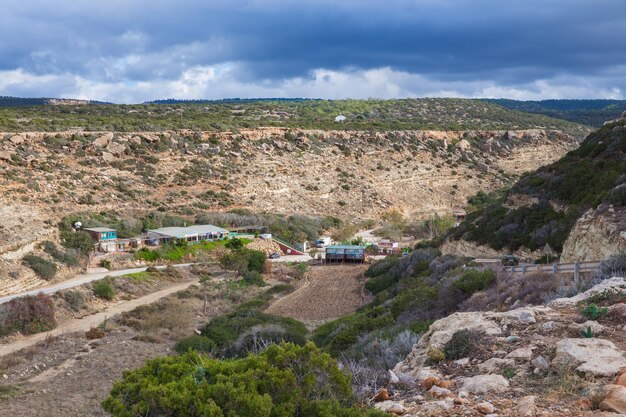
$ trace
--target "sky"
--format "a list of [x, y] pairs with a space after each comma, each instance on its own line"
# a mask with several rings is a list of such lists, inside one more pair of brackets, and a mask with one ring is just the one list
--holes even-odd
[[205, 99], [265, 97], [350, 98], [481, 97], [530, 100], [553, 98], [626, 98], [626, 0], [223, 0], [0, 0], [0, 95], [28, 97], [56, 97], [88, 99], [121, 103], [136, 103], [163, 98]]

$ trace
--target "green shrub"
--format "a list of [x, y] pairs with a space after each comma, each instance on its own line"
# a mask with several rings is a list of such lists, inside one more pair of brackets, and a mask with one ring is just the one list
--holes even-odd
[[57, 326], [55, 315], [54, 303], [50, 296], [43, 294], [39, 294], [35, 296], [29, 296], [17, 298], [0, 305], [0, 336], [4, 336], [19, 332], [23, 334], [35, 334], [53, 329]]
[[91, 236], [88, 232], [83, 231], [79, 231], [75, 232], [70, 230], [65, 230], [61, 232], [61, 242], [64, 247], [70, 249], [74, 249], [83, 255], [87, 255], [94, 250], [94, 244], [93, 240]]
[[80, 311], [85, 305], [85, 300], [84, 296], [81, 292], [73, 290], [66, 290], [62, 295], [63, 299], [67, 302], [71, 309], [75, 311]]
[[41, 279], [50, 280], [54, 278], [57, 271], [57, 267], [54, 263], [35, 255], [28, 255], [23, 258], [23, 260]]
[[235, 357], [245, 355], [255, 348], [254, 343], [262, 341], [269, 343], [289, 342], [301, 345], [305, 343], [308, 332], [304, 324], [293, 319], [274, 316], [254, 310], [238, 310], [232, 313], [216, 317], [202, 329], [202, 336], [207, 337], [214, 342], [218, 351], [226, 357]]
[[208, 353], [212, 352], [215, 347], [215, 343], [209, 339], [205, 337], [198, 335], [193, 335], [188, 337], [181, 340], [175, 345], [174, 350], [180, 354], [184, 354], [190, 350], [200, 353]]
[[479, 351], [484, 343], [487, 336], [483, 333], [465, 329], [455, 332], [450, 340], [444, 346], [443, 351], [447, 360], [455, 360], [470, 357]]
[[387, 415], [378, 411], [353, 408], [354, 404], [349, 377], [340, 370], [334, 360], [310, 343], [302, 347], [291, 344], [286, 344], [271, 346], [261, 354], [233, 360], [217, 360], [192, 352], [179, 356], [168, 356], [150, 360], [141, 368], [126, 372], [122, 380], [115, 383], [108, 398], [103, 401], [103, 408], [114, 417], [134, 417], [138, 415], [145, 417], [178, 416], [195, 417], [382, 417]]
[[114, 299], [116, 294], [115, 290], [110, 280], [106, 278], [101, 280], [97, 281], [93, 284], [93, 290], [95, 295], [99, 298], [110, 301]]
[[591, 320], [597, 320], [607, 315], [608, 313], [608, 308], [604, 307], [600, 308], [594, 303], [590, 303], [586, 307], [582, 309], [582, 314], [587, 318]]
[[255, 271], [259, 273], [263, 273], [266, 260], [267, 257], [263, 251], [253, 250], [246, 250], [245, 252], [248, 258], [248, 270]]
[[69, 266], [77, 266], [80, 262], [78, 256], [75, 254], [79, 252], [74, 249], [71, 249], [65, 252], [58, 250], [56, 245], [50, 241], [44, 241], [42, 245], [45, 252], [49, 254], [52, 258]]
[[251, 270], [245, 272], [243, 277], [243, 281], [250, 285], [255, 285], [261, 287], [265, 286], [266, 284], [262, 276], [259, 272]]
[[143, 260], [149, 262], [153, 262], [159, 259], [161, 257], [160, 256], [159, 252], [150, 250], [150, 249], [144, 247], [139, 250], [140, 251], [135, 252], [134, 257], [137, 259]]
[[476, 292], [484, 290], [490, 287], [495, 282], [495, 272], [492, 270], [484, 270], [482, 271], [474, 269], [469, 269], [464, 271], [459, 279], [453, 283], [453, 286], [464, 293], [470, 295]]

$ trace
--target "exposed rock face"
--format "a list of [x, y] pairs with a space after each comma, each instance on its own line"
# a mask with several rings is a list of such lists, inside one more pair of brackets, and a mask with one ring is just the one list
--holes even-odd
[[617, 374], [622, 367], [626, 366], [626, 358], [623, 353], [610, 341], [601, 339], [563, 339], [556, 344], [556, 355], [552, 362], [553, 366], [564, 365], [575, 367], [576, 371], [596, 376], [612, 376]]
[[597, 294], [600, 294], [606, 292], [622, 292], [626, 291], [626, 279], [622, 277], [614, 277], [609, 279], [605, 280], [586, 291], [575, 296], [567, 298], [562, 298], [551, 301], [547, 306], [554, 307], [558, 307], [573, 306], [587, 300]]
[[509, 386], [508, 380], [501, 375], [493, 374], [486, 375], [478, 375], [465, 379], [461, 388], [462, 391], [475, 394], [481, 394], [491, 392], [501, 392], [507, 390]]
[[562, 262], [588, 261], [592, 261], [605, 259], [614, 254], [622, 252], [626, 252], [626, 213], [622, 210], [616, 210], [609, 207], [603, 207], [597, 210], [589, 210], [585, 215], [578, 219], [563, 247], [563, 252], [560, 258]]

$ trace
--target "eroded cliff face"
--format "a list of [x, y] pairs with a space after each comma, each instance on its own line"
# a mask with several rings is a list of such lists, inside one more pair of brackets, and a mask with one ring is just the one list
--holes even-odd
[[0, 134], [1, 198], [39, 207], [52, 221], [69, 212], [159, 208], [184, 214], [199, 210], [225, 210], [239, 208], [288, 214], [297, 213], [333, 215], [347, 219], [376, 217], [393, 207], [413, 216], [449, 213], [452, 208], [465, 206], [467, 197], [482, 189], [488, 191], [511, 184], [520, 173], [550, 163], [578, 145], [575, 139], [560, 132], [543, 130], [447, 132], [441, 131], [403, 131], [383, 132], [291, 130], [276, 127], [222, 133], [186, 131], [121, 133], [109, 132], [80, 132]]
[[626, 212], [622, 209], [617, 209], [611, 206], [602, 206], [597, 209], [586, 212], [576, 223], [564, 245], [561, 257], [561, 262], [589, 261], [602, 260], [619, 253], [626, 252]]

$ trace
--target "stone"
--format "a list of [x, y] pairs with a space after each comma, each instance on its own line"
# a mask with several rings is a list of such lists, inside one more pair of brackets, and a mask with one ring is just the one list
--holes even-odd
[[421, 405], [419, 409], [420, 411], [420, 415], [434, 415], [438, 416], [443, 415], [447, 415], [447, 411], [452, 410], [455, 405], [454, 398], [445, 398], [447, 399], [437, 401], [427, 402]]
[[446, 389], [450, 389], [456, 385], [454, 384], [456, 384], [454, 380], [441, 380], [437, 385], [438, 387]]
[[116, 160], [116, 157], [112, 154], [108, 152], [102, 152], [102, 159], [106, 162], [112, 162]]
[[495, 411], [495, 407], [491, 403], [487, 402], [481, 402], [483, 403], [478, 403], [476, 406], [476, 410], [485, 415], [493, 413]]
[[603, 411], [607, 411], [619, 413], [626, 413], [626, 387], [619, 385], [605, 385], [604, 389], [607, 393], [602, 400], [599, 405], [599, 409]]
[[112, 132], [108, 132], [94, 140], [93, 145], [97, 147], [104, 147], [108, 145], [113, 139], [114, 135]]
[[377, 402], [387, 401], [391, 399], [387, 389], [383, 388], [379, 389], [372, 399], [372, 401]]
[[0, 151], [0, 160], [3, 160], [8, 162], [12, 161], [12, 157], [13, 153], [8, 151]]
[[620, 277], [612, 277], [601, 282], [590, 289], [573, 297], [556, 299], [551, 301], [547, 306], [554, 307], [561, 307], [577, 305], [580, 303], [585, 301], [597, 294], [607, 291], [612, 292], [623, 292], [626, 287], [626, 278]]
[[532, 324], [536, 323], [535, 315], [533, 310], [525, 308], [520, 308], [508, 311], [503, 314], [502, 324], [514, 324], [517, 322], [524, 324]]
[[437, 384], [441, 382], [441, 379], [433, 376], [428, 376], [420, 381], [419, 385], [425, 389], [426, 390], [430, 390], [433, 386], [437, 386]]
[[515, 365], [515, 361], [512, 359], [490, 358], [477, 366], [480, 372], [490, 373], [496, 373], [500, 371], [504, 367], [509, 367]]
[[589, 328], [594, 336], [607, 332], [606, 331], [606, 327], [602, 325], [596, 321], [589, 320], [584, 323], [580, 324], [574, 324], [573, 326], [575, 331], [579, 331], [580, 332], [584, 331], [585, 333]]
[[626, 387], [626, 371], [622, 370], [621, 372], [616, 379], [614, 384], [616, 385], [620, 385]]
[[520, 337], [515, 335], [509, 335], [505, 340], [505, 342], [509, 343], [513, 343], [519, 341], [520, 339]]
[[377, 409], [384, 412], [400, 415], [405, 414], [407, 411], [406, 407], [401, 403], [393, 401], [382, 401], [384, 402], [375, 403], [374, 406]]
[[507, 359], [524, 360], [528, 361], [531, 359], [532, 355], [532, 349], [528, 347], [522, 347], [524, 348], [519, 348], [509, 353], [506, 357]]
[[24, 137], [23, 137], [19, 135], [14, 135], [10, 137], [9, 140], [12, 144], [17, 146], [18, 145], [22, 144], [25, 140]]
[[127, 147], [122, 144], [116, 142], [112, 142], [105, 147], [106, 151], [118, 157], [122, 155], [126, 152], [126, 148]]
[[548, 369], [550, 365], [549, 361], [543, 356], [539, 355], [531, 361], [531, 364], [537, 368], [544, 370]]
[[553, 321], [549, 321], [541, 324], [541, 329], [545, 331], [549, 331], [553, 329], [554, 326], [554, 322]]
[[455, 360], [454, 363], [461, 366], [465, 366], [469, 364], [469, 358], [463, 358], [461, 359]]
[[396, 374], [391, 370], [388, 370], [388, 378], [389, 382], [387, 383], [394, 385], [392, 384], [396, 384], [400, 382], [400, 380]]
[[436, 385], [432, 386], [430, 390], [428, 390], [428, 394], [434, 398], [436, 398], [454, 397], [454, 395], [450, 390], [445, 388], [441, 388]]
[[597, 376], [605, 376], [610, 377], [616, 375], [622, 367], [626, 367], [626, 359], [622, 351], [617, 348], [613, 343], [607, 340], [594, 338], [593, 339], [571, 338], [559, 340], [556, 345], [556, 354], [552, 362], [552, 366], [568, 366], [576, 369], [576, 371]]
[[489, 374], [485, 375], [477, 375], [473, 377], [467, 378], [463, 381], [463, 384], [460, 389], [469, 393], [480, 394], [491, 392], [502, 392], [507, 390], [509, 386], [508, 380], [501, 375], [493, 374]]
[[457, 144], [456, 148], [461, 151], [464, 152], [468, 151], [471, 147], [471, 146], [470, 142], [464, 139], [463, 139]]
[[536, 400], [535, 396], [526, 396], [517, 401], [517, 411], [515, 415], [518, 417], [534, 417], [537, 411]]

